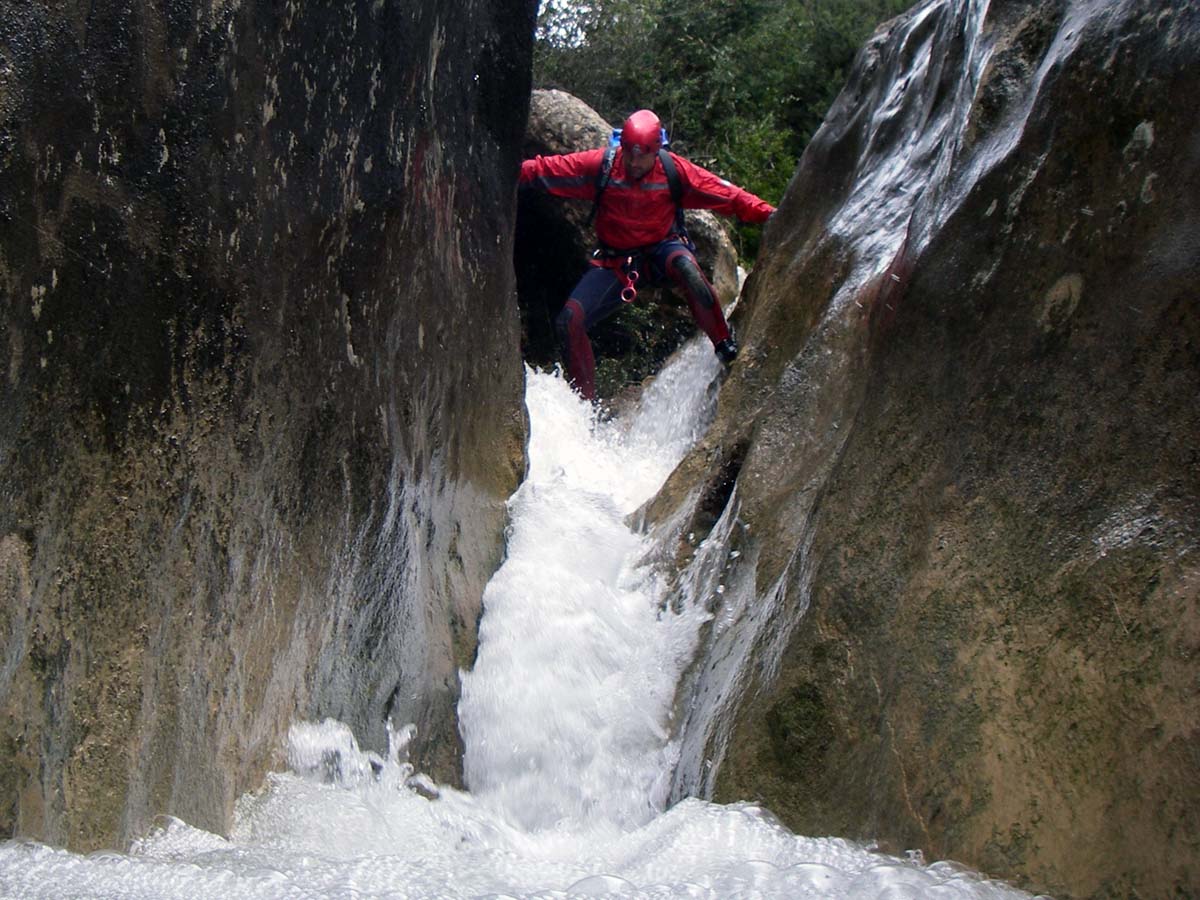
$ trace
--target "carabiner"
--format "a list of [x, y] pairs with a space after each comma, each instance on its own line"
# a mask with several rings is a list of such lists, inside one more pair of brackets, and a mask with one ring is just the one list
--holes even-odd
[[640, 276], [638, 270], [635, 269], [627, 273], [622, 270], [621, 274], [625, 282], [625, 286], [622, 290], [620, 296], [624, 303], [631, 303], [635, 301], [637, 296], [637, 291], [635, 286]]

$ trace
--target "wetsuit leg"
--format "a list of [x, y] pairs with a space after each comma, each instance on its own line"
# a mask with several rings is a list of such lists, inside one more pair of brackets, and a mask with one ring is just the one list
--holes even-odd
[[685, 294], [692, 316], [714, 345], [730, 337], [730, 332], [714, 288], [705, 276], [692, 251], [680, 241], [665, 241], [657, 247], [654, 254], [654, 260], [657, 266]]
[[621, 296], [622, 282], [611, 269], [591, 266], [574, 288], [555, 322], [559, 346], [569, 380], [585, 399], [595, 399], [595, 361], [588, 334], [592, 327], [618, 310], [622, 305]]

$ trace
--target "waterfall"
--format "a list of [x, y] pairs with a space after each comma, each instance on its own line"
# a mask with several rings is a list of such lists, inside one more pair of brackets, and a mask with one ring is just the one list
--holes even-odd
[[[387, 755], [364, 752], [341, 722], [298, 723], [291, 729], [287, 771], [272, 774], [263, 789], [240, 800], [228, 839], [166, 817], [128, 852], [81, 856], [23, 840], [0, 845], [0, 897], [256, 898], [675, 897], [897, 898], [1026, 896], [947, 862], [926, 865], [916, 854], [904, 860], [843, 839], [797, 837], [752, 802], [721, 805], [690, 798], [666, 808], [678, 753], [672, 719], [678, 683], [712, 611], [694, 598], [671, 602], [656, 565], [655, 538], [629, 528], [630, 514], [653, 495], [703, 430], [713, 409], [720, 368], [706, 343], [699, 340], [684, 348], [628, 414], [607, 420], [573, 394], [558, 374], [528, 371], [526, 394], [531, 419], [530, 474], [510, 501], [506, 559], [486, 590], [477, 662], [464, 677], [460, 714], [468, 792], [430, 783], [401, 759], [411, 730], [392, 733]], [[719, 597], [722, 554], [699, 547], [696, 580], [707, 580]]]
[[642, 563], [651, 551], [648, 539], [631, 531], [624, 518], [653, 495], [694, 440], [707, 407], [701, 386], [715, 379], [717, 362], [706, 346], [692, 344], [628, 420], [603, 421], [557, 377], [529, 372], [526, 395], [532, 423], [529, 476], [511, 501], [507, 559], [485, 592], [478, 658], [473, 671], [464, 676], [459, 720], [466, 746], [466, 779], [474, 794], [526, 828], [642, 825], [663, 808], [672, 769], [671, 714], [678, 677], [692, 656], [694, 637], [706, 616], [702, 609], [664, 615], [663, 588], [652, 567]]

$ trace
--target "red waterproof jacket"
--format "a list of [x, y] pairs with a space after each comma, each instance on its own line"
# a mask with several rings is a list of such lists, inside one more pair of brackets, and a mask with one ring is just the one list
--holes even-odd
[[[674, 230], [676, 209], [661, 160], [656, 160], [654, 167], [646, 176], [636, 181], [627, 177], [623, 160], [623, 150], [618, 147], [612, 164], [611, 178], [604, 192], [595, 220], [596, 237], [604, 246], [618, 250], [630, 250], [655, 244], [663, 240]], [[752, 223], [762, 223], [774, 212], [774, 207], [752, 194], [673, 153], [682, 188], [681, 206], [692, 209], [708, 209]], [[538, 156], [522, 163], [520, 184], [542, 189], [556, 196], [589, 200], [595, 197], [597, 180], [602, 164], [604, 148], [562, 155]]]

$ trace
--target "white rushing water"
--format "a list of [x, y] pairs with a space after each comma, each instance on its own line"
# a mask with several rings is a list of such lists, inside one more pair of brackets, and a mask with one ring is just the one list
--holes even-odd
[[362, 751], [340, 722], [299, 723], [290, 731], [288, 772], [272, 774], [263, 790], [240, 800], [229, 839], [168, 818], [127, 853], [79, 855], [30, 842], [0, 844], [0, 898], [466, 898], [470, 897], [775, 898], [991, 898], [1027, 896], [952, 865], [889, 857], [843, 839], [796, 837], [754, 804], [717, 805], [692, 798], [663, 810], [677, 749], [671, 738], [671, 714], [678, 678], [692, 655], [706, 613], [695, 609], [663, 613], [664, 589], [651, 564], [651, 540], [628, 529], [624, 518], [653, 494], [702, 430], [719, 368], [706, 342], [695, 342], [655, 381], [638, 409], [615, 421], [599, 421], [556, 375], [529, 371], [526, 391], [532, 426], [529, 477], [511, 500], [507, 559], [487, 588], [477, 664], [465, 677], [460, 708], [469, 793], [432, 784], [399, 759], [406, 735], [397, 735], [386, 758]]

